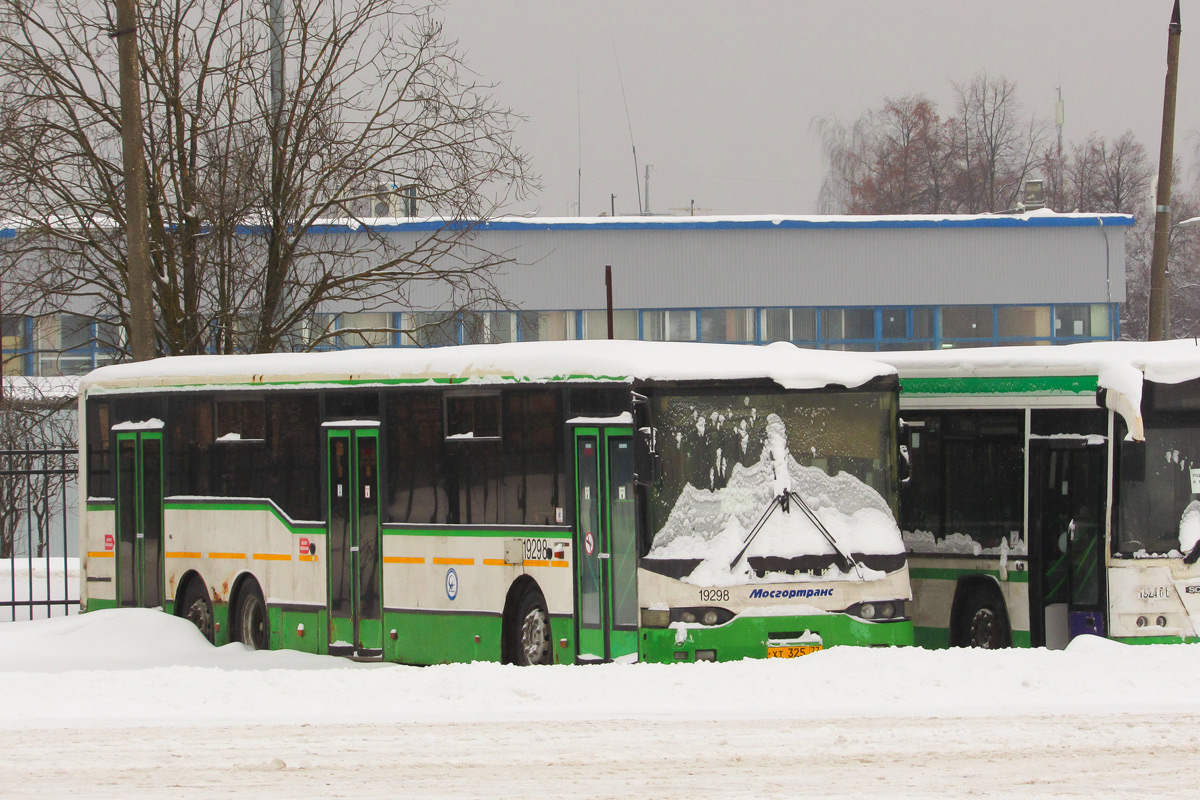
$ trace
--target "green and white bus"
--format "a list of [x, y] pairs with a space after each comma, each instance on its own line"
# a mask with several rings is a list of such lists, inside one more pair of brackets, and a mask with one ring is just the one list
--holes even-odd
[[909, 554], [914, 600], [912, 612], [916, 641], [923, 646], [1062, 646], [1084, 632], [1134, 643], [1196, 642], [1200, 615], [1200, 397], [1200, 348], [1192, 341], [1158, 343], [1116, 342], [877, 354], [898, 368], [901, 378], [901, 412], [911, 475], [901, 490], [901, 525]]
[[834, 644], [895, 645], [912, 643], [907, 562], [896, 518], [898, 381], [892, 368], [856, 355], [807, 351], [793, 347], [599, 341], [528, 343], [295, 354], [181, 357], [99, 368], [81, 381], [82, 608], [157, 607], [192, 620], [210, 640], [420, 664], [482, 660], [529, 664], [641, 659], [659, 662], [796, 656]]

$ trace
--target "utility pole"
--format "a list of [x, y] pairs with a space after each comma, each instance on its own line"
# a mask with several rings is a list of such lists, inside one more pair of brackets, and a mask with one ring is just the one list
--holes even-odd
[[117, 39], [121, 104], [121, 126], [125, 200], [127, 252], [126, 279], [129, 307], [129, 327], [131, 351], [134, 361], [150, 360], [157, 354], [152, 296], [153, 282], [149, 255], [147, 197], [140, 91], [140, 65], [137, 33], [138, 15], [137, 0], [115, 0], [117, 29], [110, 34]]
[[1173, 164], [1173, 145], [1179, 51], [1181, 31], [1179, 0], [1175, 0], [1168, 32], [1167, 71], [1165, 83], [1158, 183], [1155, 211], [1155, 226], [1151, 266], [1147, 338], [1150, 342], [1170, 338], [1170, 324], [1168, 306], [1169, 287], [1167, 277], [1170, 224], [1170, 207]]

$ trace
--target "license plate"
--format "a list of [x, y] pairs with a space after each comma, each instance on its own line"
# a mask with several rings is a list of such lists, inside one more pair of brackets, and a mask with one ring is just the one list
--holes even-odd
[[768, 647], [767, 652], [767, 658], [794, 658], [813, 653], [823, 649], [822, 645], [816, 644], [811, 644], [807, 645], [777, 646]]

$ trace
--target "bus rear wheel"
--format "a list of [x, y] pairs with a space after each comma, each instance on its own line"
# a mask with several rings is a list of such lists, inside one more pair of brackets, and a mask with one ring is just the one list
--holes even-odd
[[270, 640], [269, 616], [261, 591], [255, 582], [243, 587], [239, 595], [235, 617], [237, 627], [235, 638], [251, 649], [256, 650], [269, 650]]
[[518, 604], [511, 631], [513, 660], [517, 665], [552, 664], [552, 653], [550, 621], [544, 598], [539, 591], [531, 588], [525, 592]]
[[994, 599], [977, 593], [973, 596], [966, 615], [966, 645], [973, 648], [990, 649], [1001, 649], [1009, 646], [1007, 625], [1004, 617], [997, 607]]
[[212, 606], [202, 583], [198, 578], [189, 581], [179, 605], [180, 615], [193, 623], [209, 642], [213, 642], [214, 634], [214, 622]]

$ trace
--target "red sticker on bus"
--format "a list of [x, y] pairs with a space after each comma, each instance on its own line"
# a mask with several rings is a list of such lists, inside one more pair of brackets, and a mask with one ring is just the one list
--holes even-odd
[[302, 537], [299, 541], [299, 550], [302, 555], [309, 555], [309, 539]]
[[584, 545], [585, 553], [589, 556], [593, 554], [595, 547], [594, 537], [592, 532], [585, 532], [584, 541]]
[[104, 538], [105, 550], [110, 551], [114, 550], [115, 545], [115, 541], [114, 536], [110, 534], [106, 534]]

